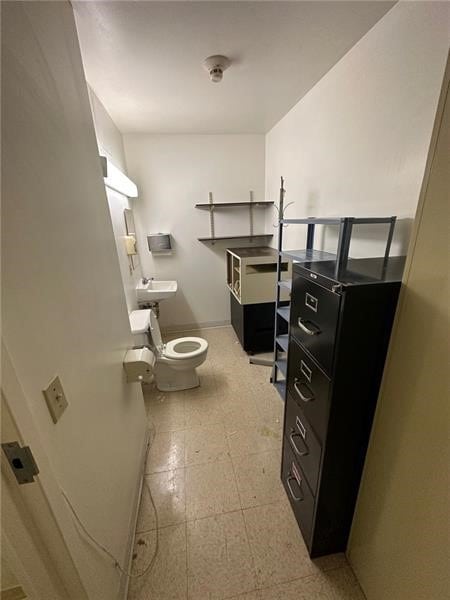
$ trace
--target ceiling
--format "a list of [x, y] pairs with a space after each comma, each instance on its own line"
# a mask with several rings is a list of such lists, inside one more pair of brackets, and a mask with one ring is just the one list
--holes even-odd
[[[322, 1], [291, 2], [277, 1], [258, 2], [234, 1], [191, 2], [113, 1], [104, 2], [86, 1], [73, 2], [87, 80], [122, 132], [189, 133], [265, 133], [396, 3], [376, 0], [372, 2]], [[202, 68], [202, 61], [211, 54], [224, 54], [233, 61], [221, 84], [212, 83]]]

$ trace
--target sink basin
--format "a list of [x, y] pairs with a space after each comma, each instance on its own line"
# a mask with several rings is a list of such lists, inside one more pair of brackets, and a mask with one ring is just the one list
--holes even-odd
[[177, 293], [177, 281], [173, 280], [164, 281], [160, 280], [151, 280], [144, 284], [141, 280], [136, 287], [136, 294], [138, 303], [143, 303], [160, 302], [160, 301], [171, 297]]

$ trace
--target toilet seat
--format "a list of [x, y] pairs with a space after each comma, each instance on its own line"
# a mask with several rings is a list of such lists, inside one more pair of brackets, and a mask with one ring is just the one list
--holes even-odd
[[182, 337], [168, 342], [165, 346], [163, 354], [166, 358], [177, 360], [182, 360], [196, 357], [205, 352], [208, 347], [208, 342], [202, 338], [194, 337]]
[[206, 360], [208, 349], [208, 341], [198, 337], [179, 337], [164, 345], [157, 317], [153, 310], [150, 310], [150, 325], [149, 332], [152, 347], [156, 353], [155, 374], [156, 386], [161, 391], [169, 392], [186, 390], [198, 387], [200, 383], [196, 368], [201, 366]]

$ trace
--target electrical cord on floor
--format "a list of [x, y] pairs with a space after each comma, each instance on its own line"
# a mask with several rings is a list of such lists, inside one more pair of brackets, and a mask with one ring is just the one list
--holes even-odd
[[[158, 514], [149, 484], [146, 479], [146, 472], [148, 456], [153, 442], [154, 437], [156, 434], [153, 428], [148, 429], [150, 435], [146, 451], [146, 458], [143, 477], [143, 485], [147, 488], [155, 515], [156, 537], [155, 549], [152, 557], [146, 568], [141, 573], [131, 573], [122, 567], [118, 559], [102, 544], [94, 538], [87, 529], [81, 520], [67, 495], [64, 490], [60, 490], [70, 510], [79, 526], [88, 539], [110, 559], [114, 563], [114, 567], [122, 574], [130, 578], [138, 578], [142, 577], [151, 571], [153, 567], [157, 557], [159, 549], [159, 525]], [[150, 532], [154, 529], [138, 532], [142, 535]], [[153, 432], [153, 439], [150, 438]]]

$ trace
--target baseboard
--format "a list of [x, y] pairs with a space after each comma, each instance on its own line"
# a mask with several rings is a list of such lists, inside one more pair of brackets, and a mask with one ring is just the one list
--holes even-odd
[[[144, 480], [147, 454], [150, 436], [150, 432], [147, 428], [144, 438], [143, 446], [140, 463], [140, 470], [141, 476], [138, 481], [136, 491], [133, 511], [131, 519], [131, 524], [129, 537], [127, 546], [126, 559], [124, 564], [126, 572], [131, 572], [132, 564], [132, 558], [135, 541], [136, 528]], [[118, 600], [126, 600], [128, 595], [129, 579], [125, 573], [121, 575], [118, 597]]]
[[163, 326], [162, 329], [164, 333], [182, 332], [200, 329], [213, 328], [225, 327], [230, 325], [230, 320], [223, 321], [215, 321], [192, 323], [179, 325], [169, 326]]

